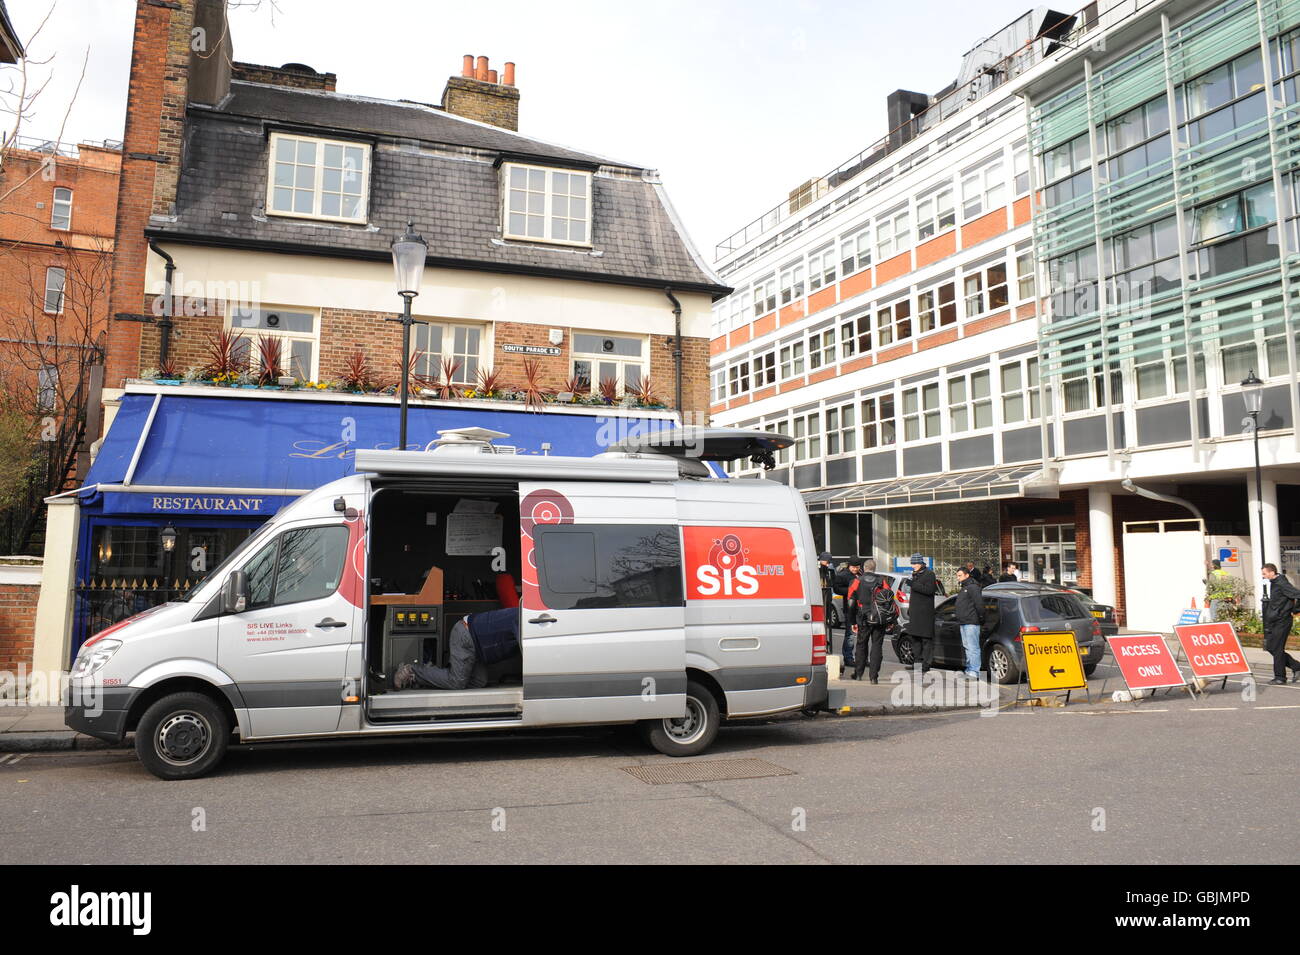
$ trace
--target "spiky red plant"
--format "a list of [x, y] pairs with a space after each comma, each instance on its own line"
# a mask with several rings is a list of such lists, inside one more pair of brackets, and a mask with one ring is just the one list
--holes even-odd
[[377, 390], [379, 386], [374, 369], [366, 355], [361, 350], [357, 349], [344, 358], [339, 382], [349, 391], [366, 391]]
[[617, 400], [618, 392], [617, 378], [607, 376], [600, 379], [598, 390], [601, 398], [608, 403], [612, 404]]
[[647, 376], [641, 379], [636, 386], [631, 389], [631, 393], [641, 405], [645, 406], [659, 404], [660, 400], [655, 390], [655, 386], [652, 379]]
[[455, 400], [460, 397], [459, 386], [455, 383], [454, 379], [462, 364], [461, 359], [443, 359], [441, 379], [434, 383], [432, 387], [438, 398]]
[[223, 376], [236, 376], [243, 373], [247, 368], [248, 360], [248, 351], [243, 346], [246, 340], [244, 333], [233, 329], [222, 329], [210, 338], [208, 350], [208, 361], [204, 369], [206, 376], [214, 379]]
[[502, 375], [498, 370], [487, 368], [479, 368], [477, 376], [477, 390], [485, 397], [492, 397], [501, 387]]
[[258, 337], [257, 346], [260, 369], [258, 376], [258, 383], [263, 385], [272, 384], [284, 374], [283, 363], [283, 340], [274, 336], [263, 335]]
[[541, 362], [536, 359], [525, 359], [522, 364], [525, 377], [524, 398], [526, 407], [539, 410], [546, 403], [546, 395], [541, 386]]

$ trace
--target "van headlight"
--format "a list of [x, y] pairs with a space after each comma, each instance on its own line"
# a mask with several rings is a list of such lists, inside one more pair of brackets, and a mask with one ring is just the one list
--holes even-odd
[[76, 660], [71, 675], [74, 679], [91, 675], [103, 668], [122, 645], [122, 640], [108, 638], [102, 639], [90, 646], [83, 647]]

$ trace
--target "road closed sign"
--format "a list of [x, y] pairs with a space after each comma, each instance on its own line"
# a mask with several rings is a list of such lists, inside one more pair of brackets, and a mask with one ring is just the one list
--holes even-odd
[[1150, 689], [1185, 685], [1186, 681], [1179, 670], [1162, 634], [1140, 634], [1116, 635], [1107, 638], [1115, 660], [1129, 689]]
[[1175, 626], [1175, 631], [1193, 672], [1197, 677], [1215, 678], [1252, 672], [1231, 622], [1212, 623]]
[[1030, 692], [1043, 692], [1086, 688], [1087, 683], [1074, 634], [1070, 631], [1054, 632], [1022, 632], [1022, 641]]

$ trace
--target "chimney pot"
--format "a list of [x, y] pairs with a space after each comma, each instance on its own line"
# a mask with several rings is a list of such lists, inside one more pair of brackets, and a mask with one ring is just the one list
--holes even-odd
[[504, 85], [513, 87], [515, 84], [515, 64], [512, 62], [506, 62], [504, 68]]
[[468, 78], [473, 76], [474, 72], [474, 58], [472, 54], [467, 54], [463, 56], [462, 76]]
[[488, 56], [479, 56], [477, 60], [477, 66], [475, 78], [482, 81], [487, 81], [488, 65]]
[[498, 84], [498, 72], [495, 70], [488, 70], [488, 81], [494, 84]]

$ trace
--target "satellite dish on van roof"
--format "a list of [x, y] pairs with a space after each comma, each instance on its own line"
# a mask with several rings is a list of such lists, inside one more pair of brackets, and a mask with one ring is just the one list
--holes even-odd
[[774, 453], [794, 445], [794, 439], [788, 435], [758, 430], [731, 428], [712, 428], [690, 426], [631, 436], [610, 448], [611, 451], [633, 453], [657, 453], [675, 457], [694, 458], [703, 461], [729, 461], [748, 457], [768, 469], [774, 467]]

